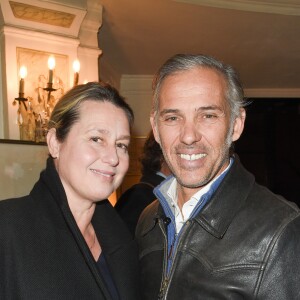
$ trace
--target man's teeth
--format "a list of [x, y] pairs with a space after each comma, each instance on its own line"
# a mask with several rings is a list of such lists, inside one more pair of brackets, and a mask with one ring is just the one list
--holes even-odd
[[191, 161], [199, 159], [204, 157], [208, 154], [194, 154], [190, 155], [186, 154], [180, 154], [180, 157], [183, 159]]

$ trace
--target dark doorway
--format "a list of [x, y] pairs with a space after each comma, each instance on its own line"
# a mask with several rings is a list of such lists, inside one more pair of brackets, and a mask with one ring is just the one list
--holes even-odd
[[264, 99], [257, 98], [248, 100], [252, 103], [246, 108], [247, 114], [245, 129], [239, 141], [237, 141], [235, 147], [236, 152], [240, 157], [241, 161], [246, 168], [255, 175], [257, 182], [266, 186], [276, 194], [280, 194], [287, 199], [296, 203], [300, 206], [300, 99]]

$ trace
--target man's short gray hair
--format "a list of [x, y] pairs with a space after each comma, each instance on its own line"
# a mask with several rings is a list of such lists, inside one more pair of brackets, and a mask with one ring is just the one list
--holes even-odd
[[195, 68], [206, 68], [214, 70], [218, 72], [222, 75], [225, 80], [227, 84], [227, 90], [225, 96], [230, 108], [232, 122], [236, 117], [240, 115], [240, 109], [246, 105], [244, 98], [244, 92], [238, 75], [234, 69], [230, 66], [226, 65], [212, 57], [204, 55], [182, 54], [177, 54], [166, 61], [159, 70], [154, 79], [153, 84], [153, 91], [154, 91], [152, 107], [152, 112], [154, 113], [158, 110], [160, 91], [163, 81], [169, 76], [173, 75], [178, 72], [185, 71]]

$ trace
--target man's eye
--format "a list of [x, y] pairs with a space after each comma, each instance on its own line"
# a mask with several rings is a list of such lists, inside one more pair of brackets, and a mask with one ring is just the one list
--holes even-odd
[[170, 125], [178, 123], [180, 119], [176, 116], [167, 116], [165, 117], [161, 120], [165, 123]]
[[209, 124], [207, 125], [213, 124], [218, 122], [219, 120], [224, 114], [220, 115], [222, 114], [212, 113], [204, 113], [199, 116], [199, 121], [205, 124]]
[[99, 137], [91, 137], [90, 140], [94, 142], [100, 142], [101, 140], [101, 138]]
[[205, 119], [208, 119], [213, 120], [211, 119], [216, 119], [219, 117], [217, 115], [211, 114], [207, 114], [203, 115], [204, 120]]
[[166, 115], [161, 118], [161, 123], [165, 124], [167, 126], [175, 126], [180, 125], [182, 118], [182, 117], [175, 115]]

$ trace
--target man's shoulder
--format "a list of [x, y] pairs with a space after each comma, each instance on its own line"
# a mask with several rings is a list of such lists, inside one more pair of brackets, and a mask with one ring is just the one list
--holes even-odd
[[[250, 222], [256, 224], [261, 224], [260, 226], [271, 232], [279, 230], [281, 228], [294, 224], [298, 224], [297, 227], [299, 226], [300, 216], [300, 210], [298, 206], [294, 203], [289, 201], [280, 195], [275, 194], [266, 187], [255, 184], [249, 196], [244, 204], [241, 208], [239, 216], [242, 218], [245, 223]], [[296, 230], [299, 231], [300, 227]]]
[[281, 215], [284, 219], [288, 215], [299, 215], [299, 207], [294, 203], [289, 201], [280, 195], [274, 193], [268, 188], [257, 183], [254, 176], [244, 168], [237, 157], [227, 177], [221, 185], [223, 185], [219, 192], [226, 198], [226, 202], [229, 207], [238, 207], [237, 210], [248, 210], [248, 214], [256, 216], [261, 219], [265, 217], [278, 219]]
[[269, 209], [277, 210], [281, 210], [292, 213], [300, 213], [300, 210], [296, 203], [290, 201], [282, 196], [278, 194], [276, 194], [266, 187], [258, 184], [255, 184], [252, 192], [250, 195], [253, 201], [257, 202], [257, 205], [264, 208], [269, 207]]

